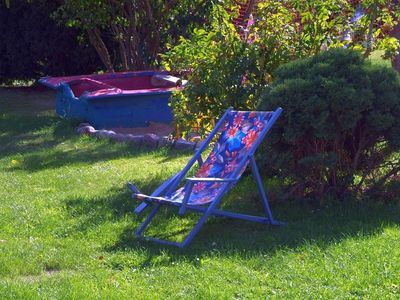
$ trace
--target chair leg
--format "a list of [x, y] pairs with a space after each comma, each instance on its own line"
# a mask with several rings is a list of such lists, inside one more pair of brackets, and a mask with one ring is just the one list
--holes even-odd
[[178, 246], [181, 248], [185, 248], [192, 240], [197, 234], [208, 218], [210, 214], [211, 213], [205, 212], [201, 217], [197, 223], [186, 237], [183, 242]]
[[141, 193], [139, 189], [133, 184], [129, 182], [128, 181], [127, 185], [130, 190], [134, 193], [139, 194]]
[[180, 207], [179, 210], [178, 214], [181, 216], [182, 216], [185, 214], [186, 210], [186, 206], [188, 201], [191, 194], [194, 183], [195, 182], [189, 181], [188, 181], [185, 186], [185, 193], [184, 198]]
[[263, 204], [265, 213], [271, 225], [282, 225], [285, 223], [275, 220], [274, 220], [265, 191], [263, 185], [257, 166], [254, 156], [250, 156], [250, 164], [253, 175], [256, 181], [258, 191]]
[[157, 203], [153, 209], [149, 214], [147, 217], [139, 227], [136, 231], [136, 237], [141, 237], [144, 231], [147, 227], [150, 222], [154, 217], [160, 208], [162, 204], [163, 203]]
[[[143, 237], [147, 240], [153, 241], [159, 243], [169, 245], [176, 246], [180, 248], [183, 248], [187, 246], [197, 234], [208, 218], [213, 212], [213, 211], [220, 201], [223, 195], [219, 195], [218, 199], [211, 204], [204, 212], [197, 223], [190, 232], [181, 243], [173, 242], [166, 240], [156, 238], [152, 237]], [[158, 211], [162, 204], [161, 202], [156, 204], [152, 211], [150, 212], [148, 216], [136, 231], [136, 237], [142, 237], [142, 235], [145, 230], [150, 222], [154, 217]]]
[[144, 202], [140, 203], [134, 210], [134, 212], [136, 215], [140, 215], [142, 211], [148, 207], [150, 205], [146, 202]]
[[208, 218], [213, 212], [219, 203], [223, 195], [223, 194], [220, 193], [217, 197], [210, 205], [206, 210], [197, 223], [181, 244], [178, 247], [183, 248], [187, 246], [197, 234]]
[[[163, 244], [175, 246], [182, 248], [186, 247], [192, 240], [199, 231], [209, 216], [212, 210], [207, 209], [201, 217], [198, 222], [191, 231], [186, 237], [183, 242], [179, 243], [152, 237], [144, 237], [147, 240]], [[163, 203], [158, 203], [149, 214], [148, 216], [136, 231], [136, 237], [143, 237], [143, 234], [143, 233], [160, 208]]]

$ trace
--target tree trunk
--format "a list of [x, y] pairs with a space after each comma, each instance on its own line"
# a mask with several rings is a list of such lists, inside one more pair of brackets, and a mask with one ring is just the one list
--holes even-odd
[[139, 53], [139, 44], [141, 40], [138, 30], [140, 19], [137, 14], [141, 9], [138, 3], [135, 4], [128, 0], [125, 4], [123, 13], [128, 21], [128, 25], [125, 31], [125, 47], [127, 55], [127, 63], [129, 68], [134, 70], [141, 69], [143, 62], [142, 57]]
[[126, 34], [123, 28], [114, 24], [111, 24], [112, 32], [114, 36], [116, 41], [118, 42], [119, 52], [120, 59], [122, 67], [122, 70], [125, 71], [129, 70], [128, 64], [127, 51], [125, 46]]
[[[393, 67], [399, 72], [400, 72], [400, 46], [398, 49], [399, 54], [396, 55], [392, 62]], [[398, 39], [399, 43], [400, 41], [400, 23], [395, 26], [390, 34], [392, 36]]]
[[160, 50], [160, 38], [159, 29], [153, 14], [153, 9], [149, 0], [144, 0], [144, 2], [146, 9], [147, 13], [147, 17], [150, 23], [150, 26], [149, 31], [147, 34], [148, 42], [151, 54], [154, 57], [156, 57]]
[[372, 9], [371, 15], [371, 19], [369, 25], [369, 26], [366, 43], [366, 50], [364, 54], [365, 57], [368, 57], [370, 54], [372, 50], [373, 42], [373, 27], [376, 20], [377, 14], [377, 3]]
[[99, 56], [101, 60], [105, 66], [108, 72], [114, 72], [113, 64], [112, 64], [108, 49], [107, 48], [101, 37], [99, 30], [96, 28], [92, 28], [94, 29], [88, 29], [87, 31], [89, 38], [90, 43], [93, 45]]

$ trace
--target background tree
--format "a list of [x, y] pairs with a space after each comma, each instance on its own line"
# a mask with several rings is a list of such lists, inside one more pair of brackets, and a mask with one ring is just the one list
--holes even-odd
[[76, 28], [67, 28], [50, 17], [53, 12], [60, 6], [55, 0], [36, 0], [24, 1], [12, 1], [7, 9], [4, 1], [0, 1], [0, 82], [9, 82], [16, 79], [30, 79], [48, 75], [66, 75], [91, 73], [100, 70], [101, 63], [92, 47], [82, 35], [81, 31]]
[[59, 9], [56, 17], [61, 19], [67, 26], [80, 28], [86, 31], [88, 37], [108, 71], [121, 70], [131, 70], [142, 69], [158, 65], [159, 54], [164, 51], [167, 44], [174, 44], [181, 35], [185, 36], [197, 26], [204, 26], [211, 11], [212, 2], [203, 0], [152, 0], [89, 0], [85, 1], [75, 0], [65, 0]]

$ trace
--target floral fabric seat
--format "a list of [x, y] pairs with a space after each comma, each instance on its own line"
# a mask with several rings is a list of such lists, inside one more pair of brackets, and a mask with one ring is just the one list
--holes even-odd
[[[232, 178], [232, 175], [241, 163], [243, 159], [248, 159], [248, 153], [271, 117], [272, 112], [251, 112], [232, 111], [228, 115], [220, 131], [220, 135], [213, 149], [207, 158], [198, 170], [195, 176], [197, 178], [217, 178], [221, 179], [228, 178]], [[209, 182], [195, 182], [192, 189], [187, 204], [190, 205], [201, 205], [209, 203], [214, 199], [221, 190], [225, 188], [223, 182], [213, 181]], [[186, 192], [187, 187], [185, 186], [180, 188], [168, 196], [158, 197], [154, 197], [141, 194], [136, 194], [136, 198], [144, 200], [161, 201], [178, 203], [182, 203]], [[248, 161], [237, 175], [238, 179], [247, 167]]]

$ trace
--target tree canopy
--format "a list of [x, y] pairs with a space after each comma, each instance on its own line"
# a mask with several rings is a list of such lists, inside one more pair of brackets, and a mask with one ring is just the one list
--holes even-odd
[[167, 44], [176, 43], [180, 36], [186, 36], [195, 28], [207, 24], [213, 3], [205, 0], [122, 0], [89, 0], [85, 1], [77, 0], [65, 0], [58, 10], [56, 16], [68, 26], [81, 28], [86, 31], [88, 37], [108, 71], [146, 68], [157, 65], [159, 61], [159, 54], [165, 50]]

